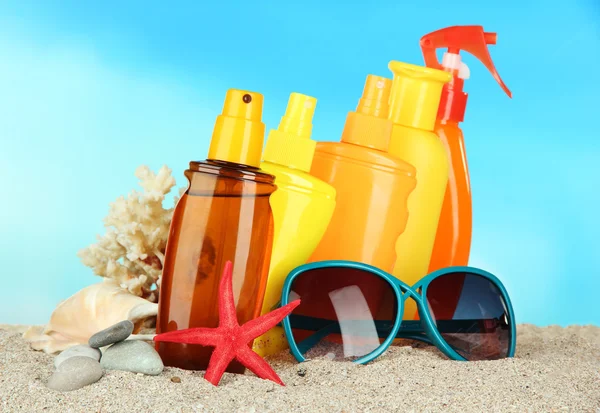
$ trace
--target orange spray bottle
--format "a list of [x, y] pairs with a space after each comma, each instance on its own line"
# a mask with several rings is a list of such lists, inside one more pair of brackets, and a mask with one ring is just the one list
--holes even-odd
[[408, 216], [407, 199], [416, 186], [415, 167], [387, 153], [393, 123], [388, 118], [388, 102], [392, 80], [380, 76], [368, 75], [357, 110], [348, 114], [340, 142], [318, 142], [311, 168], [311, 174], [335, 187], [337, 195], [337, 204], [326, 232], [308, 262], [327, 260], [352, 260], [372, 265], [391, 273], [396, 257], [394, 246], [395, 241], [404, 230]]
[[[327, 260], [347, 260], [370, 264], [388, 272], [392, 270], [396, 259], [395, 242], [405, 229], [408, 216], [408, 197], [416, 186], [415, 167], [387, 153], [393, 124], [388, 118], [389, 108], [388, 102], [392, 84], [391, 80], [384, 77], [368, 75], [356, 111], [349, 112], [342, 133], [341, 142], [318, 142], [311, 169], [311, 174], [336, 188], [336, 206], [326, 232], [308, 262]], [[389, 310], [385, 303], [391, 302], [385, 295], [385, 289], [380, 285], [365, 285], [362, 289], [372, 314]], [[312, 309], [322, 317], [336, 317], [328, 312], [334, 309], [328, 308]]]
[[[509, 97], [513, 96], [502, 80], [495, 68], [488, 50], [487, 45], [496, 43], [496, 33], [484, 32], [483, 26], [452, 26], [432, 32], [422, 37], [420, 43], [423, 52], [425, 63], [428, 67], [452, 73], [452, 80], [444, 85], [434, 130], [446, 148], [449, 158], [449, 178], [440, 217], [435, 241], [429, 268], [430, 272], [450, 266], [467, 266], [469, 257], [471, 242], [472, 218], [472, 206], [469, 175], [463, 135], [458, 123], [463, 122], [468, 95], [463, 90], [464, 80], [469, 78], [469, 68], [461, 61], [460, 50], [470, 53], [483, 63]], [[435, 51], [440, 48], [448, 48], [440, 64], [437, 59]]]

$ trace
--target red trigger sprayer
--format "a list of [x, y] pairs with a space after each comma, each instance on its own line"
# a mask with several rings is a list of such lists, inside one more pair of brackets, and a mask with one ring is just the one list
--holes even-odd
[[[500, 77], [493, 63], [487, 45], [496, 45], [497, 33], [485, 32], [482, 26], [452, 26], [428, 34], [422, 37], [420, 42], [425, 62], [428, 67], [445, 71], [453, 74], [452, 80], [444, 86], [438, 112], [435, 131], [447, 148], [450, 162], [449, 180], [439, 221], [437, 233], [429, 268], [430, 272], [450, 266], [468, 266], [471, 242], [472, 220], [472, 209], [469, 173], [465, 154], [463, 134], [458, 124], [463, 121], [468, 95], [463, 90], [464, 80], [469, 78], [470, 70], [461, 58], [460, 52], [465, 51], [478, 58], [490, 72], [508, 96], [513, 96]], [[440, 48], [447, 48], [441, 63], [437, 60], [435, 51]], [[450, 285], [447, 290], [449, 301], [458, 291], [453, 291]]]
[[[444, 89], [437, 119], [453, 119], [460, 123], [463, 119], [468, 95], [463, 90], [464, 80], [469, 78], [470, 70], [462, 60], [459, 53], [461, 50], [470, 53], [483, 63], [508, 96], [512, 98], [512, 94], [500, 77], [491, 59], [487, 45], [496, 45], [497, 34], [492, 32], [484, 32], [483, 26], [451, 26], [428, 34], [422, 37], [420, 42], [426, 66], [453, 73], [453, 79]], [[447, 48], [447, 52], [444, 53], [441, 65], [437, 59], [435, 51], [440, 48]]]

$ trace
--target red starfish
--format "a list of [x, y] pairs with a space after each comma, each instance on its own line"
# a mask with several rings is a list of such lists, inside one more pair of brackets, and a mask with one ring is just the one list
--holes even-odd
[[284, 384], [276, 373], [265, 360], [251, 349], [248, 344], [254, 339], [268, 331], [294, 310], [300, 303], [299, 299], [240, 326], [237, 319], [232, 286], [232, 261], [227, 261], [225, 265], [219, 288], [219, 326], [215, 328], [192, 328], [162, 333], [155, 336], [153, 340], [159, 342], [168, 342], [190, 344], [196, 344], [215, 347], [206, 372], [204, 378], [216, 386], [219, 382], [229, 363], [235, 358], [260, 378], [271, 380], [283, 386]]

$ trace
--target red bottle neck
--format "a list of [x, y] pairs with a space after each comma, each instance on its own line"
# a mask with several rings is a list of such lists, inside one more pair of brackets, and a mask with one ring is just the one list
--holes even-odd
[[450, 120], [458, 123], [463, 121], [467, 102], [468, 94], [463, 91], [464, 80], [459, 78], [455, 75], [450, 82], [443, 87], [438, 113], [437, 120], [444, 121]]

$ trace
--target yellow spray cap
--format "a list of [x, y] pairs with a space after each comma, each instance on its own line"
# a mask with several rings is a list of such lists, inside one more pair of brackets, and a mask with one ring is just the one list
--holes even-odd
[[317, 101], [316, 98], [298, 93], [291, 93], [285, 114], [282, 118], [277, 130], [270, 130], [263, 157], [264, 161], [274, 163], [308, 172], [310, 169], [316, 145], [316, 142], [310, 139], [312, 128], [312, 121]]
[[217, 117], [208, 153], [208, 159], [225, 161], [259, 168], [265, 130], [265, 125], [261, 121], [263, 105], [263, 96], [259, 93], [233, 89], [227, 91], [222, 114]]
[[426, 130], [433, 130], [441, 97], [443, 86], [451, 80], [452, 74], [444, 71], [396, 61], [391, 61], [388, 66], [394, 75], [390, 100], [390, 109], [389, 118], [396, 124]]
[[359, 101], [356, 111], [348, 113], [341, 140], [344, 142], [367, 147], [383, 151], [387, 151], [393, 124], [388, 118], [388, 114], [389, 110], [388, 103], [392, 82], [391, 80], [383, 77], [368, 74], [361, 99]]

